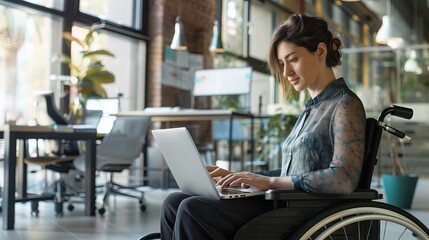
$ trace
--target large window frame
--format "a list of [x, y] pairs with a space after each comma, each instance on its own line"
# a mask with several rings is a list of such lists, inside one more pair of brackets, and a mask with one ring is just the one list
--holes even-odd
[[[147, 48], [149, 39], [147, 35], [148, 29], [147, 23], [148, 9], [148, 1], [142, 0], [131, 0], [134, 4], [132, 16], [133, 18], [131, 26], [126, 26], [92, 15], [83, 13], [79, 11], [80, 0], [63, 0], [63, 4], [53, 3], [52, 8], [41, 5], [43, 1], [39, 3], [32, 3], [38, 1], [10, 0], [0, 0], [0, 4], [34, 14], [42, 14], [54, 18], [61, 19], [62, 25], [62, 32], [71, 32], [74, 26], [84, 27], [89, 29], [93, 24], [103, 23], [104, 27], [99, 29], [101, 34], [112, 35], [118, 36], [122, 39], [129, 39], [129, 41], [137, 42], [137, 46], [141, 49], [138, 52], [145, 55], [138, 60], [142, 62], [130, 67], [139, 74], [139, 77], [128, 81], [133, 81], [139, 91], [138, 94], [132, 93], [133, 101], [130, 105], [122, 110], [139, 110], [144, 109], [146, 102], [146, 94], [147, 70]], [[70, 46], [60, 33], [57, 38], [52, 36], [52, 41], [59, 43], [59, 47], [58, 51], [68, 56], [72, 55]], [[50, 70], [50, 74], [59, 75], [69, 75], [70, 72], [66, 64], [51, 64]], [[5, 120], [3, 115], [1, 121]], [[57, 102], [59, 107], [63, 107], [62, 106]], [[111, 93], [109, 97], [115, 95]]]

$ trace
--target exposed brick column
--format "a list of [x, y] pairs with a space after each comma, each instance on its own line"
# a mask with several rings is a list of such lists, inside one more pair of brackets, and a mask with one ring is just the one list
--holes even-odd
[[[148, 26], [150, 42], [148, 49], [148, 63], [147, 106], [158, 107], [163, 106], [163, 103], [171, 105], [172, 98], [170, 90], [175, 93], [181, 90], [172, 90], [161, 85], [161, 67], [163, 62], [164, 52], [164, 48], [169, 45], [174, 34], [174, 25], [176, 16], [180, 14], [183, 22], [185, 35], [189, 51], [193, 53], [203, 54], [204, 58], [204, 67], [208, 68], [212, 66], [212, 57], [208, 49], [211, 40], [213, 23], [215, 16], [215, 0], [151, 0], [149, 4], [149, 13]], [[162, 98], [171, 98], [167, 100]]]

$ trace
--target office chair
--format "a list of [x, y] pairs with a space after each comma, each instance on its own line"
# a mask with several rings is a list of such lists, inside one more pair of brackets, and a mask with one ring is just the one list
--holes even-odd
[[[138, 157], [142, 154], [142, 150], [144, 145], [148, 129], [150, 125], [150, 117], [140, 116], [117, 116], [117, 117], [110, 132], [105, 136], [97, 147], [96, 156], [96, 170], [107, 173], [109, 179], [106, 181], [102, 207], [98, 210], [100, 214], [104, 214], [108, 203], [108, 199], [111, 194], [117, 194], [135, 198], [139, 200], [141, 210], [145, 211], [146, 207], [144, 200], [144, 193], [135, 188], [139, 186], [124, 186], [113, 181], [114, 173], [117, 173], [129, 168]], [[73, 161], [75, 168], [83, 172], [85, 171], [85, 155], [81, 155]], [[122, 191], [126, 189], [133, 190], [133, 192], [139, 195], [133, 194]]]
[[[59, 174], [58, 178], [52, 186], [53, 190], [53, 199], [55, 206], [55, 211], [57, 215], [63, 215], [63, 204], [67, 199], [69, 202], [68, 208], [71, 212], [74, 208], [71, 201], [71, 196], [78, 195], [78, 191], [72, 187], [73, 183], [66, 181], [66, 174], [73, 174], [72, 171], [74, 169], [73, 160], [80, 155], [80, 146], [78, 141], [60, 140], [47, 140], [40, 142], [36, 139], [35, 146], [36, 152], [32, 154], [28, 153], [27, 154], [24, 159], [25, 163], [39, 166], [46, 171], [46, 170], [50, 170]], [[53, 93], [47, 93], [39, 96], [37, 103], [37, 107], [46, 110], [44, 112], [37, 109], [39, 115], [36, 119], [40, 125], [47, 125], [52, 123], [60, 125], [69, 125], [68, 120], [63, 117], [56, 108], [53, 96]], [[83, 124], [94, 126], [95, 129], [102, 116], [103, 111], [85, 111], [83, 118]], [[31, 201], [31, 208], [32, 214], [37, 216], [39, 212], [38, 207], [38, 201]], [[79, 176], [75, 176], [74, 180], [79, 181]], [[47, 181], [45, 176], [45, 186], [48, 186]], [[26, 143], [27, 147], [31, 143]]]
[[[385, 109], [380, 115], [378, 120], [369, 117], [366, 121], [365, 142], [365, 153], [364, 160], [357, 190], [349, 195], [317, 195], [298, 190], [268, 190], [264, 198], [273, 202], [273, 210], [259, 215], [245, 224], [236, 232], [234, 239], [238, 240], [243, 239], [302, 239], [393, 239], [393, 234], [395, 239], [401, 238], [412, 239], [429, 239], [429, 230], [422, 222], [405, 210], [379, 201], [383, 197], [376, 190], [370, 189], [374, 167], [377, 163], [377, 156], [381, 137], [383, 130], [395, 135], [400, 138], [407, 136], [397, 129], [391, 127], [384, 123], [384, 119], [388, 114], [408, 119], [413, 115], [412, 109], [396, 106], [392, 106]], [[139, 240], [160, 239], [160, 233], [151, 233], [140, 238]]]

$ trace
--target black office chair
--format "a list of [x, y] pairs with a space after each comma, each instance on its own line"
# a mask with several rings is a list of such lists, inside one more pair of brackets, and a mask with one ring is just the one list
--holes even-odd
[[[73, 160], [80, 155], [80, 146], [79, 141], [63, 140], [47, 140], [43, 142], [45, 146], [48, 145], [49, 152], [44, 151], [43, 147], [39, 150], [39, 141], [36, 139], [36, 153], [31, 155], [27, 154], [24, 159], [25, 163], [28, 164], [40, 166], [42, 170], [50, 170], [59, 174], [60, 176], [52, 186], [53, 189], [51, 195], [55, 205], [55, 210], [57, 215], [63, 215], [63, 202], [68, 201], [69, 203], [68, 208], [71, 212], [74, 208], [70, 197], [79, 193], [72, 185], [72, 183], [68, 183], [64, 178], [65, 174], [69, 174], [74, 169]], [[63, 125], [67, 125], [70, 123], [59, 112], [56, 107], [52, 93], [46, 93], [39, 96], [38, 102], [37, 106], [45, 109], [47, 116], [39, 116], [39, 124], [44, 125], [48, 124], [52, 121], [54, 124]], [[103, 112], [94, 110], [95, 111], [85, 111], [83, 118], [83, 124], [95, 126], [93, 127], [96, 128], [102, 116]], [[33, 200], [31, 203], [31, 208], [32, 214], [37, 216], [39, 212], [38, 207], [38, 200]], [[79, 182], [80, 178], [77, 175], [74, 179]], [[44, 114], [38, 110], [38, 114]], [[42, 119], [47, 117], [50, 119]]]
[[[384, 119], [388, 114], [408, 119], [413, 115], [412, 109], [396, 106], [392, 106], [385, 109], [377, 120], [368, 117], [366, 124], [365, 156], [358, 187], [356, 191], [349, 195], [316, 195], [297, 190], [268, 190], [264, 198], [273, 201], [273, 210], [257, 217], [247, 223], [239, 229], [233, 239], [320, 239], [360, 239], [393, 239], [388, 235], [405, 236], [409, 239], [413, 237], [417, 239], [429, 239], [429, 230], [423, 223], [408, 212], [399, 208], [379, 201], [383, 196], [376, 191], [370, 188], [374, 167], [377, 163], [377, 154], [383, 129], [401, 138], [406, 137], [403, 133], [385, 124]], [[161, 233], [154, 233], [141, 237], [140, 240], [159, 239]], [[396, 235], [398, 227], [401, 232]]]

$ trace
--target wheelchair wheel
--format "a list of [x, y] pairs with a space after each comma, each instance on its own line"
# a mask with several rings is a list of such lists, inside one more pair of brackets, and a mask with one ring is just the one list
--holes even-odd
[[293, 239], [388, 239], [429, 239], [429, 229], [420, 221], [412, 215], [404, 210], [391, 205], [379, 202], [365, 202], [363, 203], [353, 203], [328, 209], [321, 212], [304, 224], [295, 234]]

